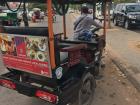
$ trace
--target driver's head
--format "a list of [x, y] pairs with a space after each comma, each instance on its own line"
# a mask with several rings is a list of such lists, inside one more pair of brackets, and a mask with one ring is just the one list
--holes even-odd
[[84, 14], [88, 14], [89, 12], [89, 8], [85, 5], [81, 7], [81, 13]]

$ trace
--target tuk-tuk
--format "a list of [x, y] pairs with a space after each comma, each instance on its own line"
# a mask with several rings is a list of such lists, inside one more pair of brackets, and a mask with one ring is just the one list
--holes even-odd
[[17, 12], [12, 12], [9, 10], [2, 10], [0, 13], [0, 20], [3, 26], [18, 26], [19, 25], [21, 20], [20, 21], [17, 17]]
[[[103, 3], [104, 7], [104, 18], [106, 21], [106, 4], [110, 0], [24, 0], [27, 2], [31, 2], [46, 3], [48, 12], [48, 27], [4, 27], [4, 26], [0, 28], [0, 46], [3, 62], [5, 66], [8, 70], [7, 73], [0, 75], [0, 85], [16, 91], [21, 94], [23, 94], [27, 96], [39, 98], [43, 100], [47, 101], [56, 105], [66, 105], [74, 102], [78, 100], [78, 105], [90, 105], [93, 99], [94, 91], [95, 91], [96, 83], [95, 77], [99, 74], [99, 70], [101, 65], [101, 60], [103, 51], [105, 47], [106, 26], [106, 22], [104, 20], [104, 27], [103, 32], [100, 36], [94, 33], [98, 30], [93, 30], [94, 38], [90, 41], [84, 41], [72, 39], [67, 38], [66, 31], [66, 18], [65, 16], [68, 10], [70, 4], [76, 4], [89, 3], [94, 5], [93, 7], [95, 8], [97, 2]], [[53, 29], [52, 6], [53, 4], [55, 9], [59, 14], [63, 16], [63, 21], [64, 33], [60, 33], [54, 34]], [[8, 1], [9, 2], [20, 2], [20, 0], [1, 0], [4, 2]]]

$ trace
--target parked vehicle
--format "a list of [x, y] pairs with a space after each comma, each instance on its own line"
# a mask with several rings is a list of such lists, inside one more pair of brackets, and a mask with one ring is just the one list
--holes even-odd
[[118, 4], [115, 9], [114, 12], [113, 19], [114, 25], [118, 26], [119, 25], [123, 26], [127, 29], [131, 28], [133, 25], [133, 27], [140, 26], [140, 4], [138, 3], [125, 3], [121, 4]]

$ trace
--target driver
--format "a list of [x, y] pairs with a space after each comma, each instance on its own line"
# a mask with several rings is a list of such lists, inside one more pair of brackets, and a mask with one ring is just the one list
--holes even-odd
[[98, 28], [102, 28], [103, 26], [98, 22], [94, 20], [96, 19], [92, 19], [94, 18], [89, 14], [89, 8], [86, 6], [82, 6], [81, 11], [81, 15], [74, 23], [74, 39], [77, 39], [80, 34], [84, 31], [86, 30], [87, 32], [87, 30], [90, 31], [92, 25]]

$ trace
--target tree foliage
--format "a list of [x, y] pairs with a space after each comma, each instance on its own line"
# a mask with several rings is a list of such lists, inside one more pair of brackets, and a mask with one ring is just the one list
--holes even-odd
[[35, 3], [30, 3], [28, 7], [30, 11], [31, 10], [34, 8], [39, 8], [43, 11], [46, 11], [47, 7], [46, 9], [46, 4], [43, 4], [39, 3], [41, 4]]
[[113, 0], [115, 4], [116, 3], [129, 3], [136, 2], [136, 0]]

